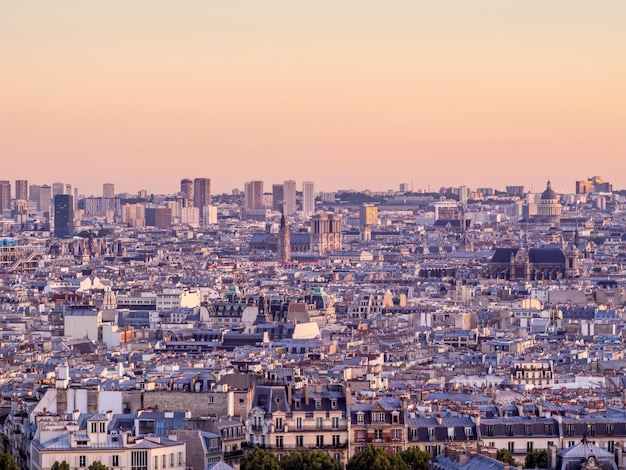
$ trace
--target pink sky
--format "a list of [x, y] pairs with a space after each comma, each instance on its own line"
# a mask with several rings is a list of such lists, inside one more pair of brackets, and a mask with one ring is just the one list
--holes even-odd
[[229, 191], [248, 180], [263, 179], [267, 186], [288, 179], [315, 181], [317, 191], [344, 188], [382, 190], [397, 189], [399, 183], [413, 181], [415, 188], [465, 185], [502, 187], [514, 183], [540, 190], [550, 176], [556, 189], [573, 192], [574, 180], [600, 175], [618, 188], [626, 188], [625, 158], [626, 154], [626, 4], [623, 0], [527, 2], [485, 1], [428, 2], [410, 1], [229, 2], [144, 0], [95, 2], [73, 1], [37, 2], [26, 0], [0, 4], [0, 153], [3, 162], [0, 179], [28, 178], [33, 183], [67, 182], [81, 188], [81, 193], [100, 193], [103, 181], [114, 181], [118, 191], [175, 192], [182, 177], [211, 177], [214, 192]]

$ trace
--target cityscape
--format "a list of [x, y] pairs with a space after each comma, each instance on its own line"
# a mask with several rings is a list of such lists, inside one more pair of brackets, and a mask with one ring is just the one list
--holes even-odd
[[626, 321], [626, 193], [596, 175], [571, 182], [571, 192], [557, 194], [549, 179], [539, 193], [515, 184], [499, 188], [444, 187], [429, 191], [399, 182], [397, 190], [316, 192], [314, 181], [248, 182], [228, 193], [212, 194], [209, 177], [184, 178], [174, 194], [153, 194], [148, 187], [132, 194], [116, 192], [115, 182], [102, 183], [102, 194], [86, 196], [70, 183], [30, 184], [28, 180], [0, 181], [0, 361], [4, 449], [22, 469], [82, 468], [183, 469], [260, 468], [264, 458], [287, 466], [307, 455], [319, 459], [323, 468], [372, 468], [374, 458], [388, 458], [392, 467], [450, 470], [480, 465], [560, 469], [623, 468], [626, 415], [624, 336]]

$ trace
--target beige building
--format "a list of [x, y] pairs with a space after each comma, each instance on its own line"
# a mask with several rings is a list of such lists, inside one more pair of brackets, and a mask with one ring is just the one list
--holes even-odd
[[330, 213], [320, 213], [314, 215], [311, 219], [311, 251], [320, 255], [333, 251], [341, 250], [342, 246], [341, 219], [341, 215]]

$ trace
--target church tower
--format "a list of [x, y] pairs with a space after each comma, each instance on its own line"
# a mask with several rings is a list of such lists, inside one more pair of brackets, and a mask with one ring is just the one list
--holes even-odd
[[286, 262], [292, 261], [291, 260], [290, 230], [286, 223], [284, 212], [281, 215], [280, 227], [278, 239], [278, 251], [279, 261]]

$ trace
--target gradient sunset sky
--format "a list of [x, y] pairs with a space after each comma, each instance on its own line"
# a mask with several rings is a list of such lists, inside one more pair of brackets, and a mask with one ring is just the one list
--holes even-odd
[[116, 191], [177, 192], [181, 178], [210, 177], [213, 193], [227, 192], [252, 179], [264, 179], [266, 186], [288, 179], [315, 181], [316, 190], [354, 189], [395, 190], [400, 182], [413, 182], [415, 188], [466, 185], [472, 187], [517, 184], [540, 191], [550, 177], [556, 190], [573, 192], [575, 180], [599, 175], [619, 189], [626, 187], [626, 0], [539, 0], [379, 1], [356, 0], [310, 1], [162, 1], [158, 0], [46, 1], [4, 1], [0, 6], [0, 179], [21, 179], [40, 184], [60, 181], [78, 186], [82, 194], [101, 194], [102, 182], [116, 182]]

